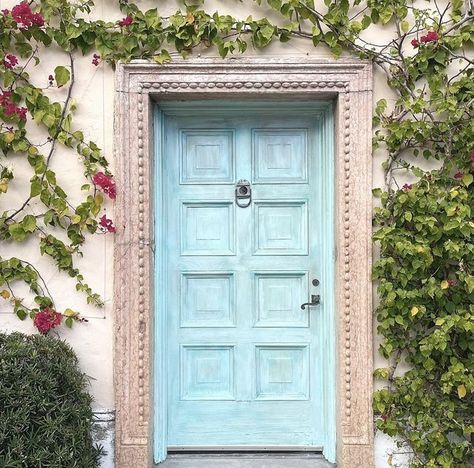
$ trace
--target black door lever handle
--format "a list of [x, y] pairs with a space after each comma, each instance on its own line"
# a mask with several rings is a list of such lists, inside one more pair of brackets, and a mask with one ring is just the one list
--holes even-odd
[[301, 309], [304, 310], [306, 306], [312, 306], [320, 304], [320, 295], [311, 295], [311, 302], [305, 303], [301, 305]]

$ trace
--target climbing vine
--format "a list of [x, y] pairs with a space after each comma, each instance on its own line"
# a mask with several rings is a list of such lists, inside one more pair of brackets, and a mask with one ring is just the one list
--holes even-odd
[[[385, 151], [385, 186], [373, 190], [379, 202], [374, 215], [374, 239], [381, 250], [373, 271], [380, 299], [376, 311], [378, 330], [383, 339], [380, 350], [389, 365], [374, 372], [382, 387], [374, 396], [377, 429], [397, 438], [400, 452], [406, 452], [415, 467], [466, 467], [473, 456], [474, 412], [474, 335], [474, 181], [474, 83], [472, 55], [474, 6], [472, 0], [411, 2], [407, 0], [327, 0], [317, 7], [312, 0], [256, 0], [263, 17], [241, 19], [206, 11], [200, 3], [186, 4], [172, 15], [162, 17], [156, 7], [145, 12], [126, 0], [116, 2], [124, 17], [116, 22], [90, 19], [94, 1], [39, 0], [19, 3], [0, 12], [0, 242], [4, 245], [16, 243], [20, 255], [23, 242], [37, 242], [41, 253], [76, 281], [76, 289], [85, 294], [88, 302], [102, 307], [102, 299], [87, 283], [75, 263], [88, 236], [95, 234], [114, 234], [115, 227], [104, 211], [106, 200], [115, 198], [117, 188], [102, 150], [74, 125], [74, 83], [79, 72], [74, 63], [79, 55], [90, 55], [92, 68], [142, 57], [163, 64], [177, 55], [185, 56], [213, 48], [222, 56], [245, 52], [248, 47], [263, 48], [273, 42], [303, 38], [317, 47], [328, 47], [336, 57], [346, 52], [371, 61], [384, 73], [396, 98], [377, 102], [374, 113], [374, 147]], [[30, 317], [42, 334], [64, 322], [68, 326], [82, 319], [79, 313], [68, 308], [59, 310], [40, 271], [24, 258], [0, 256], [0, 294], [21, 320]], [[73, 205], [52, 164], [59, 146], [76, 152], [84, 170], [76, 179], [84, 195], [80, 203]], [[29, 189], [21, 203], [13, 203], [8, 196], [14, 185], [18, 158], [26, 159], [30, 167]], [[63, 55], [65, 61], [44, 78], [34, 71], [47, 47]], [[382, 26], [389, 40], [374, 44], [370, 31]], [[30, 135], [35, 124], [43, 132], [43, 142]], [[32, 296], [23, 299], [16, 288], [25, 284]], [[63, 90], [60, 102], [51, 99], [52, 91]], [[279, 16], [274, 24], [263, 15]]]

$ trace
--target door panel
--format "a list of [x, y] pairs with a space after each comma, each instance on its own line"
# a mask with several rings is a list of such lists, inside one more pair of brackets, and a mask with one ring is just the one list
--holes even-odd
[[253, 149], [252, 160], [253, 174], [252, 183], [306, 183], [307, 181], [307, 129], [286, 129], [268, 130], [253, 130], [252, 135]]
[[[321, 138], [315, 116], [256, 114], [235, 117], [230, 114], [217, 117], [205, 114], [198, 116], [164, 115], [163, 167], [165, 207], [164, 222], [168, 352], [168, 446], [175, 446], [322, 446], [324, 442], [321, 346], [324, 325], [315, 306], [301, 311], [300, 305], [318, 290], [311, 282], [321, 274], [321, 183]], [[251, 182], [252, 200], [249, 208], [240, 208], [235, 202], [235, 185], [240, 178]]]

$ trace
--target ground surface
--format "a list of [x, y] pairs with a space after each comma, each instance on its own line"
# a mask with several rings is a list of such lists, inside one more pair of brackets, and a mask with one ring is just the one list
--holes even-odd
[[170, 454], [165, 462], [155, 466], [158, 468], [335, 468], [335, 465], [328, 462], [320, 454]]

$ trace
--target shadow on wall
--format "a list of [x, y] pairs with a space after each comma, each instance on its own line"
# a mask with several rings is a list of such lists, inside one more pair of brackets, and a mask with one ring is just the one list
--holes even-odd
[[92, 434], [94, 442], [104, 447], [105, 454], [101, 459], [101, 468], [114, 468], [114, 449], [115, 427], [115, 412], [112, 410], [105, 410], [94, 411], [95, 420]]

